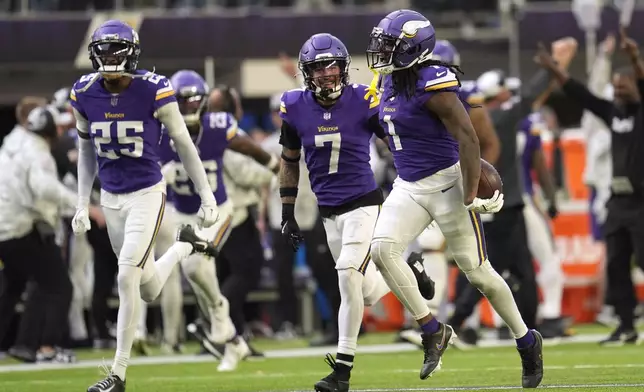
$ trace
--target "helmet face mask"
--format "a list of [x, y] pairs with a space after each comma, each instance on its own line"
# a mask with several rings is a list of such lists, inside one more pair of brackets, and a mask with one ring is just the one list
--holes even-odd
[[370, 68], [382, 74], [389, 74], [395, 71], [407, 69], [423, 62], [429, 60], [436, 41], [434, 28], [426, 18], [417, 12], [409, 10], [399, 10], [391, 13], [381, 20], [379, 24], [372, 30], [367, 50], [367, 60]]
[[176, 92], [176, 97], [180, 111], [187, 126], [192, 127], [199, 125], [201, 120], [202, 113], [205, 111], [208, 99], [209, 87], [203, 78], [197, 72], [190, 70], [180, 70], [173, 75], [170, 80], [172, 86]]
[[120, 21], [112, 20], [101, 25], [93, 34], [90, 43], [88, 47], [89, 55], [94, 70], [101, 73], [106, 80], [113, 80], [125, 76], [132, 75], [137, 69], [140, 53], [138, 33], [128, 25]]
[[344, 59], [321, 59], [323, 60], [314, 61], [299, 65], [304, 77], [308, 88], [313, 91], [319, 97], [323, 99], [334, 99], [335, 93], [339, 93], [344, 86], [348, 83], [347, 61]]
[[300, 51], [298, 65], [298, 67], [303, 74], [306, 88], [311, 91], [319, 98], [323, 100], [334, 100], [339, 97], [344, 86], [348, 85], [349, 81], [349, 67], [351, 58], [344, 44], [337, 38], [329, 34], [324, 33], [314, 35], [305, 42]]

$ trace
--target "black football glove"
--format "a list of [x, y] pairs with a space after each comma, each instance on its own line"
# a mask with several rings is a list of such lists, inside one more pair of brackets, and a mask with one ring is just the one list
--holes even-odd
[[550, 205], [547, 212], [548, 212], [548, 216], [552, 219], [556, 218], [556, 217], [558, 214], [558, 210], [556, 205], [552, 204], [553, 205]]
[[290, 244], [294, 251], [297, 251], [301, 242], [303, 242], [304, 238], [301, 233], [299, 226], [296, 221], [294, 214], [294, 204], [282, 204], [282, 224], [281, 233], [284, 239]]

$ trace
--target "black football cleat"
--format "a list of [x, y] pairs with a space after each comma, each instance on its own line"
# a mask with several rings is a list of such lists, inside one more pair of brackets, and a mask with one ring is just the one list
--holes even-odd
[[540, 384], [543, 378], [543, 337], [538, 331], [530, 330], [529, 333], [533, 333], [535, 341], [532, 347], [524, 348], [517, 348], [521, 358], [522, 364], [522, 388], [537, 388]]
[[456, 335], [452, 327], [446, 324], [440, 323], [439, 331], [431, 335], [422, 333], [422, 342], [424, 354], [424, 358], [423, 365], [420, 372], [420, 379], [424, 380], [432, 376], [434, 372], [440, 369], [442, 364], [442, 357], [444, 353], [456, 337]]
[[221, 345], [214, 342], [209, 339], [207, 331], [209, 328], [202, 319], [198, 319], [193, 323], [189, 324], [187, 327], [188, 332], [194, 336], [197, 340], [201, 342], [202, 349], [207, 353], [213, 356], [218, 359], [222, 359], [224, 354], [225, 349], [225, 345]]
[[433, 300], [435, 293], [435, 283], [425, 272], [423, 264], [423, 259], [421, 253], [416, 252], [412, 252], [409, 256], [407, 260], [408, 265], [410, 266], [416, 278], [418, 285], [419, 290], [422, 296], [427, 300]]
[[336, 363], [336, 362], [332, 355], [326, 354], [325, 362], [334, 370], [330, 374], [319, 381], [313, 386], [316, 392], [349, 392], [349, 383], [351, 367], [341, 364]]
[[601, 341], [600, 340], [600, 345], [605, 346], [621, 346], [627, 344], [638, 344], [638, 333], [635, 329], [625, 328], [620, 325], [620, 326], [611, 333], [608, 337]]
[[211, 257], [218, 257], [218, 252], [213, 244], [201, 238], [195, 233], [193, 228], [189, 225], [184, 225], [180, 227], [177, 237], [177, 241], [191, 244], [193, 247], [193, 253], [201, 253]]
[[87, 392], [125, 392], [125, 381], [123, 381], [117, 376], [110, 372], [105, 379], [100, 381], [93, 385], [88, 388]]

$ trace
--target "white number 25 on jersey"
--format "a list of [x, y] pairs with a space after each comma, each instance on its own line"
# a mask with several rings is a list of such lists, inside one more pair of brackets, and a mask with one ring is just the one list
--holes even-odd
[[[127, 136], [128, 130], [136, 134], [144, 133], [143, 122], [139, 121], [103, 121], [101, 122], [92, 122], [90, 128], [90, 132], [94, 135], [93, 139], [98, 156], [110, 159], [117, 159], [123, 156], [128, 156], [134, 158], [138, 158], [142, 156], [143, 150], [143, 138], [140, 136]], [[116, 140], [114, 141], [111, 135], [111, 129], [116, 126]]]

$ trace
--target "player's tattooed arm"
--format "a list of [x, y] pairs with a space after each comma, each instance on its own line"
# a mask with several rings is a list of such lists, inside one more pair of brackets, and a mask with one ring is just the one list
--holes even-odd
[[479, 140], [473, 126], [468, 114], [457, 94], [453, 92], [441, 92], [434, 95], [426, 101], [425, 105], [427, 109], [436, 114], [441, 120], [447, 129], [459, 143], [459, 157], [463, 174], [464, 194], [464, 203], [467, 205], [471, 203], [477, 195], [478, 185], [480, 177], [480, 151]]
[[[299, 159], [300, 161], [300, 150], [294, 150], [283, 146], [282, 155], [282, 168], [279, 176], [281, 200], [283, 204], [294, 204], [296, 200], [298, 184], [299, 184], [300, 170]], [[296, 190], [294, 191], [284, 191], [282, 190]]]
[[493, 165], [497, 162], [501, 149], [499, 139], [486, 107], [472, 107], [469, 112], [471, 121], [478, 137], [481, 151], [481, 157], [491, 164]]
[[261, 164], [267, 167], [271, 170], [276, 173], [279, 171], [279, 160], [274, 156], [263, 149], [247, 136], [238, 135], [231, 139], [228, 147], [232, 150], [251, 157]]

